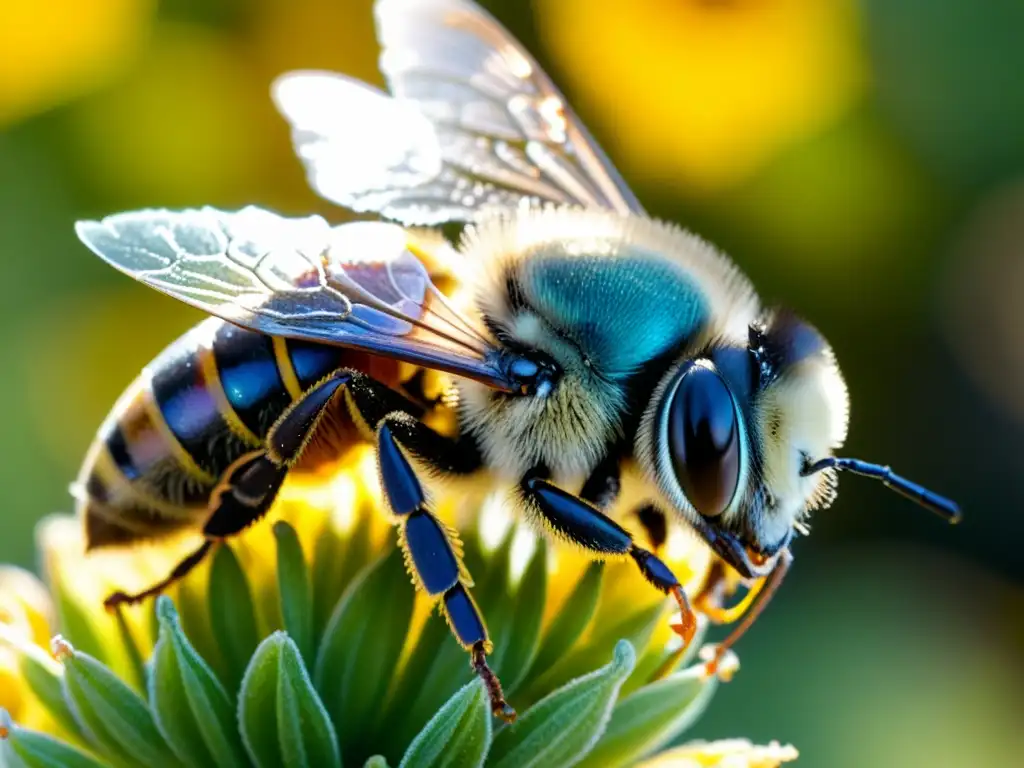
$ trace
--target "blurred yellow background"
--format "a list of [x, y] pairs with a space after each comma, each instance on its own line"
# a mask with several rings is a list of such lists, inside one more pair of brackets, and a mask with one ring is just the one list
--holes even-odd
[[[796, 567], [781, 595], [739, 648], [744, 670], [719, 694], [699, 733], [794, 742], [811, 766], [1019, 766], [1024, 749], [1024, 555], [1024, 88], [1023, 3], [1006, 0], [595, 0], [496, 0], [484, 3], [539, 57], [652, 213], [682, 223], [728, 250], [771, 300], [787, 304], [814, 321], [832, 342], [849, 381], [854, 408], [848, 454], [882, 462], [963, 502], [966, 521], [952, 530], [868, 482], [844, 477], [838, 504], [814, 520], [814, 536], [796, 543]], [[32, 526], [41, 515], [72, 506], [66, 489], [97, 426], [122, 389], [154, 354], [198, 317], [109, 269], [77, 243], [72, 221], [136, 207], [258, 204], [289, 214], [347, 215], [311, 194], [267, 93], [274, 76], [292, 68], [328, 68], [378, 82], [370, 0], [0, 0], [0, 425], [0, 561], [32, 562]]]

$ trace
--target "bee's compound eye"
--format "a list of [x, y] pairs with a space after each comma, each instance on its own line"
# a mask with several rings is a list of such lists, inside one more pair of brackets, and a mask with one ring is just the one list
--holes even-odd
[[725, 383], [714, 369], [695, 364], [683, 375], [669, 405], [667, 429], [668, 448], [676, 478], [690, 502], [702, 516], [713, 517], [723, 513], [735, 495], [739, 474], [739, 443], [737, 417], [732, 397]]

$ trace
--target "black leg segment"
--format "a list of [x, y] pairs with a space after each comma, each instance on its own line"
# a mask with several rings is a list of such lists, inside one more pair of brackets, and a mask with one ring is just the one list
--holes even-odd
[[631, 556], [648, 582], [664, 593], [672, 595], [678, 603], [681, 614], [681, 624], [672, 626], [688, 645], [696, 630], [696, 617], [678, 580], [669, 568], [654, 554], [636, 545], [627, 531], [589, 503], [559, 488], [547, 480], [537, 477], [527, 477], [522, 484], [525, 499], [546, 525], [561, 537], [579, 546], [595, 557], [625, 555]]
[[523, 487], [528, 499], [540, 513], [544, 521], [560, 536], [580, 546], [591, 553], [607, 555], [626, 555], [632, 546], [632, 538], [628, 532], [600, 511], [585, 501], [567, 492], [544, 479], [532, 477], [524, 480]]
[[274, 501], [287, 473], [287, 467], [277, 465], [261, 452], [254, 452], [239, 459], [226, 470], [222, 479], [211, 495], [210, 503], [211, 514], [203, 528], [203, 533], [210, 538], [224, 538], [240, 532], [265, 515]]
[[113, 593], [104, 600], [104, 606], [108, 609], [113, 609], [124, 604], [130, 605], [138, 603], [148, 598], [158, 595], [184, 577], [200, 563], [207, 555], [214, 543], [213, 541], [208, 539], [201, 544], [198, 548], [178, 563], [168, 576], [145, 590], [132, 594], [119, 591]]
[[305, 393], [302, 398], [291, 405], [271, 428], [266, 439], [268, 455], [278, 464], [290, 465], [297, 461], [313, 434], [316, 427], [336, 394], [352, 381], [352, 374], [345, 370], [336, 370]]
[[265, 515], [274, 500], [287, 472], [287, 468], [275, 464], [261, 452], [253, 452], [240, 458], [225, 470], [221, 480], [210, 496], [210, 515], [202, 530], [206, 540], [195, 550], [179, 562], [167, 577], [143, 591], [133, 594], [115, 592], [105, 600], [105, 606], [109, 608], [122, 604], [133, 604], [160, 593], [187, 575], [208, 555], [216, 541], [238, 533]]
[[489, 639], [478, 608], [468, 591], [460, 584], [446, 591], [443, 598], [444, 608], [451, 627], [459, 641], [464, 647], [469, 648], [479, 644], [485, 647], [489, 644]]
[[393, 412], [387, 416], [387, 424], [394, 440], [417, 459], [427, 464], [433, 471], [449, 475], [468, 475], [480, 469], [483, 463], [482, 454], [476, 442], [469, 435], [452, 438], [441, 434], [410, 414], [402, 412]]

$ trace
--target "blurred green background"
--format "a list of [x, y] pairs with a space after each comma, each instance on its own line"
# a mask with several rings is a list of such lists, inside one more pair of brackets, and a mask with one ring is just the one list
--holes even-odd
[[[953, 529], [868, 482], [844, 477], [838, 504], [815, 519], [813, 536], [796, 544], [797, 563], [785, 589], [739, 649], [745, 669], [716, 699], [698, 733], [794, 742], [810, 766], [1019, 766], [1024, 749], [1024, 480], [1024, 44], [1024, 4], [1016, 0], [592, 0], [497, 0], [485, 3], [545, 64], [652, 213], [692, 228], [730, 252], [769, 300], [785, 303], [813, 320], [832, 341], [849, 381], [854, 410], [847, 454], [880, 461], [963, 502], [966, 520]], [[290, 214], [347, 215], [312, 196], [267, 93], [272, 77], [291, 68], [328, 68], [379, 83], [369, 0], [0, 0], [0, 425], [0, 561], [33, 562], [32, 526], [41, 515], [72, 506], [66, 489], [95, 430], [116, 397], [145, 363], [198, 316], [108, 269], [76, 242], [72, 221], [136, 207], [259, 204]]]

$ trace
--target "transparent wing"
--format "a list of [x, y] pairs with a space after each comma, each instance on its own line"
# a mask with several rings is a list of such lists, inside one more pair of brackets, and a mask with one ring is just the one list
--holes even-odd
[[381, 67], [394, 98], [334, 74], [303, 72], [288, 74], [274, 84], [276, 105], [292, 125], [295, 144], [317, 192], [332, 201], [360, 211], [374, 211], [406, 223], [430, 224], [452, 220], [469, 220], [492, 208], [514, 208], [526, 201], [542, 201], [640, 213], [642, 207], [544, 72], [498, 22], [469, 0], [377, 0], [376, 8], [378, 35], [382, 46]]
[[500, 388], [507, 388], [493, 349], [434, 287], [424, 266], [407, 247], [408, 237], [400, 226], [378, 222], [357, 222], [332, 227], [320, 217], [288, 219], [253, 206], [233, 213], [209, 208], [182, 211], [146, 210], [117, 214], [98, 221], [77, 222], [77, 236], [106, 262], [143, 283], [216, 316], [259, 332], [360, 349], [474, 378]]

